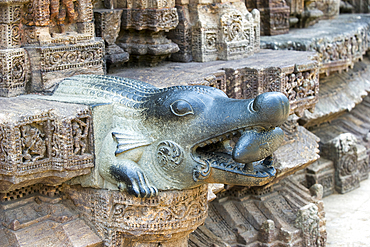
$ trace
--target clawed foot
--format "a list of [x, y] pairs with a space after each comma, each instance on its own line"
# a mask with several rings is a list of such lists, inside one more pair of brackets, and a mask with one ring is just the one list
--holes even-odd
[[117, 185], [120, 191], [123, 191], [126, 186], [127, 192], [131, 195], [141, 198], [153, 197], [158, 195], [158, 189], [150, 184], [146, 176], [138, 166], [130, 164], [126, 165], [119, 164], [121, 165], [113, 165], [110, 169], [110, 173], [114, 179], [118, 182]]

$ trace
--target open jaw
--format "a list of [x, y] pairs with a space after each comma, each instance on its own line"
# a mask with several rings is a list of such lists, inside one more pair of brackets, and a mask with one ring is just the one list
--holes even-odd
[[[233, 149], [238, 145], [238, 149], [243, 148], [247, 149], [254, 145], [258, 151], [259, 143], [264, 143], [264, 133], [270, 133], [274, 132], [274, 128], [267, 130], [256, 127], [252, 128], [248, 127], [249, 128], [243, 128], [229, 132], [223, 134], [209, 139], [205, 141], [198, 143], [192, 147], [192, 156], [195, 161], [200, 164], [199, 172], [202, 172], [202, 176], [208, 175], [211, 167], [212, 168], [251, 177], [262, 178], [267, 178], [275, 176], [276, 172], [275, 168], [273, 166], [273, 161], [271, 155], [273, 151], [269, 152], [263, 152], [267, 155], [260, 157], [260, 152], [256, 152], [256, 157], [260, 160], [253, 159], [253, 161], [244, 163], [238, 162], [233, 159]], [[249, 143], [244, 141], [238, 142], [251, 132], [262, 137], [255, 139], [253, 143]], [[198, 173], [195, 177], [200, 177]]]

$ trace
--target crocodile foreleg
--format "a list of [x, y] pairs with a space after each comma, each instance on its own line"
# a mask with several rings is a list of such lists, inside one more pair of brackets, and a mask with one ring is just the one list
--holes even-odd
[[150, 197], [157, 196], [158, 192], [157, 188], [151, 185], [145, 174], [141, 169], [134, 161], [128, 160], [120, 160], [119, 163], [110, 166], [109, 171], [111, 176], [117, 183], [118, 188], [122, 191], [127, 188], [128, 193], [137, 197]]

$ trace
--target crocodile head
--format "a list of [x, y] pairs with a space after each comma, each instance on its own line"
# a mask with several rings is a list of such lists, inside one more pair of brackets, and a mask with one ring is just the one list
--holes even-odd
[[220, 183], [249, 186], [260, 185], [270, 182], [275, 174], [271, 156], [274, 151], [281, 145], [283, 138], [283, 131], [277, 127], [287, 120], [289, 112], [289, 101], [283, 94], [277, 92], [265, 93], [253, 99], [240, 100], [228, 98], [221, 90], [199, 86], [189, 87], [175, 87], [169, 88], [160, 94], [153, 95], [146, 103], [146, 109], [143, 113], [145, 117], [144, 124], [154, 133], [156, 142], [151, 145], [155, 158], [151, 157], [156, 163], [151, 170], [164, 180], [167, 185], [171, 184], [175, 187], [187, 186], [192, 187], [200, 183]]

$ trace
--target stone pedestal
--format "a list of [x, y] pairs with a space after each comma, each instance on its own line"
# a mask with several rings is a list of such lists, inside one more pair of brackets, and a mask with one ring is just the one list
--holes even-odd
[[319, 160], [315, 162], [306, 169], [306, 182], [308, 187], [310, 187], [314, 185], [315, 184], [321, 184], [323, 187], [323, 197], [328, 196], [334, 193], [335, 185], [335, 183], [334, 177], [335, 171], [333, 161], [322, 158], [319, 159]]
[[187, 247], [188, 235], [204, 222], [208, 212], [207, 195], [207, 184], [193, 189], [178, 191], [175, 190], [159, 192], [158, 196], [150, 198], [138, 198], [123, 192], [98, 189], [85, 188], [78, 186], [66, 187], [66, 192], [77, 207], [89, 221], [91, 221], [99, 235], [103, 239], [106, 246], [113, 246], [148, 247], [161, 246], [170, 247], [174, 246]]
[[177, 52], [179, 50], [178, 46], [166, 37], [165, 33], [176, 27], [178, 23], [178, 16], [174, 1], [146, 1], [140, 2], [132, 1], [124, 1], [117, 3], [117, 8], [123, 8], [121, 31], [118, 42], [118, 45], [130, 54], [130, 63], [142, 65], [153, 66], [157, 64], [173, 53]]

